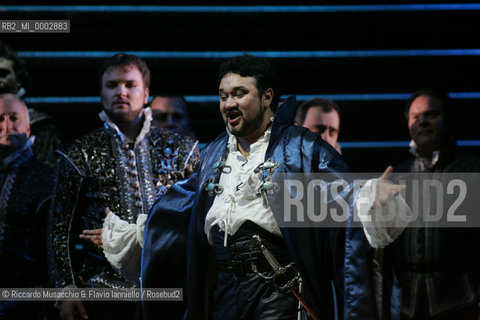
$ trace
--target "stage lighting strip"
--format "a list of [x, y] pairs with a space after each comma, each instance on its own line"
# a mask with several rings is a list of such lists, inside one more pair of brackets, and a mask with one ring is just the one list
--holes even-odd
[[[265, 58], [301, 59], [324, 58], [371, 58], [394, 57], [457, 56], [480, 56], [480, 49], [413, 49], [411, 50], [366, 50], [344, 51], [226, 51], [224, 52], [212, 51], [124, 51], [142, 58], [151, 59], [228, 59], [246, 53]], [[117, 51], [21, 51], [17, 54], [23, 58], [70, 58], [74, 59], [79, 58], [108, 58], [119, 52]]]
[[[340, 145], [342, 149], [361, 149], [370, 148], [374, 149], [387, 148], [405, 148], [409, 147], [410, 141], [348, 141], [350, 142], [344, 141], [339, 141]], [[457, 140], [457, 145], [461, 147], [480, 147], [480, 140]], [[205, 147], [207, 143], [199, 143], [199, 148], [201, 149]]]
[[[314, 98], [320, 97], [338, 101], [384, 101], [407, 100], [411, 94], [409, 93], [368, 93], [366, 94], [326, 94], [304, 95], [296, 95], [297, 101], [305, 101]], [[96, 96], [84, 97], [27, 97], [25, 102], [36, 104], [63, 104], [72, 103], [87, 104], [100, 103], [100, 97]], [[187, 95], [185, 98], [188, 102], [195, 103], [215, 103], [219, 101], [219, 97], [215, 95], [209, 96], [207, 95], [203, 96], [199, 95], [191, 96]], [[480, 92], [450, 92], [449, 95], [452, 99], [480, 99]], [[290, 96], [287, 93], [284, 97]]]
[[[297, 101], [304, 101], [316, 97], [322, 97], [338, 101], [354, 101], [377, 100], [381, 101], [396, 100], [406, 100], [411, 95], [408, 93], [388, 93], [384, 94], [344, 94], [326, 95], [322, 94], [314, 95], [297, 95]], [[75, 103], [100, 104], [100, 97], [32, 97], [26, 98], [27, 103], [38, 104], [58, 104]], [[344, 149], [367, 148], [404, 148], [408, 147], [409, 141], [360, 141], [350, 142], [346, 141], [341, 143], [341, 147]], [[450, 97], [454, 99], [480, 99], [480, 92], [450, 92]], [[187, 101], [199, 103], [204, 102], [209, 103], [218, 102], [218, 96], [185, 96]], [[476, 147], [480, 146], [480, 140], [458, 140], [457, 145], [465, 147]], [[202, 143], [198, 145], [202, 148], [207, 144]]]
[[149, 6], [115, 5], [110, 6], [106, 5], [65, 6], [53, 5], [22, 5], [0, 6], [0, 12], [88, 12], [96, 12], [155, 13], [298, 13], [365, 12], [393, 12], [416, 11], [461, 11], [480, 10], [480, 4], [476, 3], [447, 3], [443, 4], [385, 4], [377, 5], [371, 4], [349, 5], [314, 5], [310, 6], [306, 5], [277, 5], [267, 6], [263, 5], [253, 6]]

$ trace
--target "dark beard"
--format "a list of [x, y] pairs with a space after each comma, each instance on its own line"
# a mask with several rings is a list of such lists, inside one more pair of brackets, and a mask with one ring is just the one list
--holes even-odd
[[128, 112], [124, 113], [125, 112], [117, 112], [109, 110], [105, 110], [106, 113], [112, 122], [117, 124], [118, 123], [129, 123], [134, 121], [142, 114], [142, 110], [139, 110], [141, 111], [136, 113], [132, 112]]
[[[247, 120], [243, 119], [243, 121], [242, 125], [238, 130], [232, 129], [229, 128], [230, 132], [235, 136], [240, 137], [244, 137], [254, 132], [260, 128], [264, 120], [265, 111], [261, 105], [260, 106], [259, 111], [256, 116], [253, 120]], [[226, 122], [227, 128], [228, 126], [228, 120], [227, 118]]]

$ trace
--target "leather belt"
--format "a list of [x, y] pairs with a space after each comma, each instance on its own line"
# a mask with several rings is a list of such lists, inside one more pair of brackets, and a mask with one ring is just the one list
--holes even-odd
[[[243, 261], [218, 261], [217, 263], [219, 271], [229, 273], [235, 274], [237, 276], [243, 276], [247, 274], [254, 273], [251, 262]], [[268, 272], [273, 272], [271, 267], [265, 259], [260, 261], [255, 261], [254, 263], [257, 268], [257, 271], [261, 273]]]

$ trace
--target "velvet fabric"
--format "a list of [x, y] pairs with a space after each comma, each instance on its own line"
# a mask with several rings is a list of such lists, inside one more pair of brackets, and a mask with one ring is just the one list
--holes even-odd
[[[228, 136], [226, 132], [219, 136], [202, 151], [201, 159], [196, 171], [187, 181], [177, 182], [164, 197], [157, 202], [150, 214], [145, 229], [142, 268], [142, 286], [147, 287], [157, 287], [165, 285], [165, 280], [175, 277], [167, 270], [176, 269], [175, 275], [181, 280], [181, 264], [173, 261], [172, 254], [181, 261], [187, 252], [180, 249], [185, 243], [185, 233], [187, 216], [191, 214], [188, 236], [186, 295], [189, 319], [211, 319], [211, 297], [214, 287], [216, 265], [212, 246], [208, 242], [204, 230], [205, 217], [214, 200], [205, 189], [205, 185], [212, 176], [218, 183], [221, 169], [214, 173], [214, 164], [219, 158], [226, 159]], [[281, 228], [282, 234], [304, 281], [307, 292], [307, 301], [320, 319], [375, 319], [376, 315], [371, 279], [369, 249], [362, 228]], [[290, 98], [277, 109], [272, 127], [272, 132], [265, 159], [273, 158], [279, 165], [273, 174], [273, 180], [276, 174], [301, 173], [331, 173], [340, 177], [348, 175], [349, 169], [335, 149], [329, 145], [318, 136], [304, 128], [293, 126], [293, 121], [295, 110], [295, 98]], [[267, 197], [273, 212], [280, 210], [280, 202], [274, 199], [284, 195], [277, 190]], [[170, 253], [174, 240], [178, 240], [175, 253]], [[182, 221], [178, 225], [181, 229], [172, 228], [173, 221]]]

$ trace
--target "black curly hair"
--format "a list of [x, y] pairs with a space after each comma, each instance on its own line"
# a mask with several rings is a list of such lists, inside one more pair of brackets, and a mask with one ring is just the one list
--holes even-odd
[[228, 73], [233, 73], [238, 74], [243, 77], [254, 77], [256, 80], [256, 85], [261, 97], [267, 89], [271, 88], [274, 93], [271, 105], [272, 112], [275, 112], [277, 108], [280, 98], [280, 91], [277, 84], [277, 80], [275, 70], [268, 60], [253, 56], [254, 55], [245, 54], [233, 58], [225, 62], [220, 65], [218, 77], [219, 81]]

